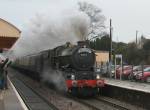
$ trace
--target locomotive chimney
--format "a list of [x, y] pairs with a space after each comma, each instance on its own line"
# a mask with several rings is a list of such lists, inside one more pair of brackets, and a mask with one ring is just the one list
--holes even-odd
[[70, 42], [66, 42], [66, 47], [70, 47], [71, 43]]
[[89, 47], [89, 45], [88, 41], [79, 41], [77, 42], [78, 46], [84, 47], [83, 46]]

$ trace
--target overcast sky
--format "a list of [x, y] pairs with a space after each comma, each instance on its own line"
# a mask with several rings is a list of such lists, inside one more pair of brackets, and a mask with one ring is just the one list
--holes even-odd
[[[84, 0], [96, 5], [96, 6], [101, 8], [103, 15], [107, 18], [106, 23], [105, 21], [106, 26], [109, 26], [109, 19], [112, 18], [112, 22], [114, 30], [113, 33], [113, 40], [118, 41], [122, 41], [127, 42], [135, 40], [135, 33], [137, 29], [139, 31], [138, 36], [144, 35], [148, 38], [150, 38], [150, 1], [148, 0]], [[38, 13], [44, 13], [49, 11], [51, 13], [56, 13], [64, 9], [68, 9], [70, 11], [73, 9], [77, 8], [77, 2], [81, 0], [0, 0], [0, 18], [7, 20], [22, 30], [24, 29], [24, 25], [33, 17]]]

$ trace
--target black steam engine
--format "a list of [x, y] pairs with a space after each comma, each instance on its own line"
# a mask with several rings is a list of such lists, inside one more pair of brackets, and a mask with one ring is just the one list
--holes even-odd
[[43, 72], [46, 68], [50, 68], [54, 70], [58, 70], [62, 72], [62, 76], [65, 78], [67, 89], [67, 91], [73, 94], [91, 95], [96, 94], [99, 90], [100, 88], [104, 86], [104, 80], [100, 78], [100, 75], [95, 73], [94, 71], [95, 59], [95, 54], [93, 50], [88, 47], [87, 43], [83, 41], [79, 41], [77, 45], [73, 45], [68, 42], [65, 45], [59, 46], [53, 49], [44, 51], [41, 52], [36, 54], [30, 55], [16, 59], [15, 64], [17, 67], [30, 71], [31, 71], [35, 74], [30, 74], [32, 77], [40, 79], [41, 76]]

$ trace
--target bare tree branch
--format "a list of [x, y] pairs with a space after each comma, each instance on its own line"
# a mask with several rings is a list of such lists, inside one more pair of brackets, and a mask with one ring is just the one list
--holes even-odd
[[105, 27], [104, 23], [105, 21], [105, 16], [100, 13], [102, 12], [101, 9], [92, 4], [88, 4], [87, 2], [80, 2], [78, 3], [79, 7], [79, 10], [83, 12], [89, 16], [90, 20], [90, 26], [89, 33], [86, 39], [96, 38], [94, 37], [104, 35]]

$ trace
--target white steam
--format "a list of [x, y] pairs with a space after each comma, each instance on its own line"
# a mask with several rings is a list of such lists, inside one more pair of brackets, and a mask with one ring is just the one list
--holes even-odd
[[[22, 32], [22, 35], [13, 47], [9, 53], [9, 57], [15, 58], [28, 55], [42, 51], [42, 50], [51, 49], [57, 46], [64, 44], [69, 41], [69, 42], [74, 43], [79, 40], [85, 40], [86, 37], [88, 33], [89, 21], [89, 20], [88, 16], [81, 12], [76, 11], [65, 15], [61, 14], [56, 16], [52, 14], [48, 13], [43, 15], [36, 15], [27, 26], [27, 28], [26, 30]], [[58, 89], [63, 90], [67, 87], [65, 87], [65, 80], [60, 71], [54, 71], [49, 68], [45, 67], [47, 68], [44, 68], [42, 77], [44, 81], [48, 81], [54, 83]], [[51, 16], [46, 16], [49, 15]]]
[[63, 73], [57, 70], [53, 70], [49, 68], [49, 69], [44, 70], [42, 77], [43, 81], [46, 81], [50, 83], [55, 85], [56, 89], [58, 89], [60, 91], [66, 91], [67, 88], [66, 85], [64, 76], [61, 74]]
[[43, 50], [50, 49], [63, 44], [69, 41], [69, 42], [74, 43], [79, 40], [85, 40], [86, 37], [88, 33], [89, 21], [88, 17], [84, 14], [80, 12], [75, 12], [74, 14], [57, 16], [57, 17], [52, 16], [36, 15], [31, 21], [27, 27], [27, 29], [26, 30], [22, 32], [22, 35], [16, 43], [11, 50], [11, 54], [9, 53], [12, 56], [18, 57], [27, 55], [38, 52]]

